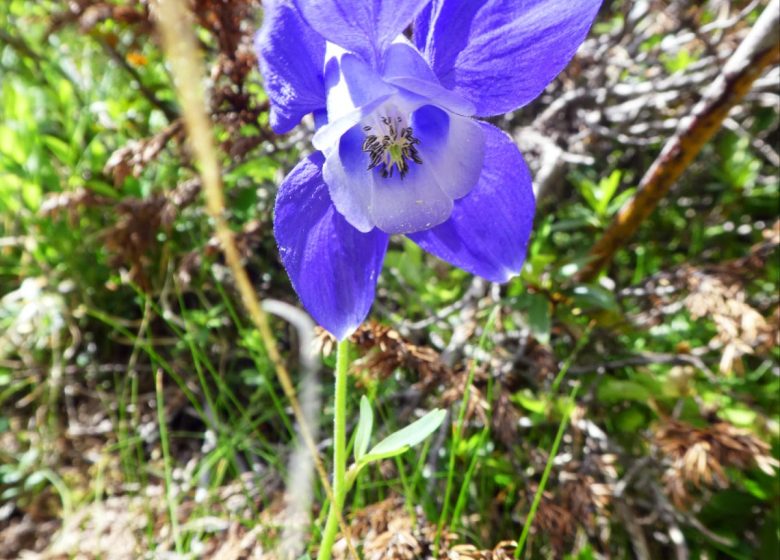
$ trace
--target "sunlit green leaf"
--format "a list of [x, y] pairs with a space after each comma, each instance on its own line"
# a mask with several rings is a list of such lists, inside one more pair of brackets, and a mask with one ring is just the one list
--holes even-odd
[[375, 446], [363, 457], [363, 461], [373, 461], [380, 457], [384, 458], [396, 455], [402, 453], [421, 442], [436, 430], [441, 424], [446, 416], [446, 411], [441, 408], [431, 411], [421, 418], [408, 426], [388, 436]]

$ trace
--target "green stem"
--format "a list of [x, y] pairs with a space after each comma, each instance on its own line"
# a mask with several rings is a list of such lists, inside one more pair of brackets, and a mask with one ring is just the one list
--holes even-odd
[[333, 499], [331, 503], [317, 560], [330, 560], [332, 547], [338, 530], [339, 522], [347, 493], [346, 476], [346, 420], [347, 398], [347, 372], [349, 361], [349, 349], [347, 340], [338, 342], [335, 378], [333, 459]]
[[[538, 487], [533, 500], [514, 554], [515, 560], [519, 559], [522, 553], [553, 466], [554, 460], [557, 456], [559, 447], [567, 427], [571, 412], [576, 404], [576, 397], [579, 390], [579, 384], [575, 384], [570, 394], [571, 407], [564, 412], [551, 448], [549, 456]], [[574, 349], [562, 366], [552, 385], [551, 394], [557, 394], [559, 387], [578, 354], [587, 343], [595, 325], [595, 321], [591, 321], [583, 333]]]
[[[433, 556], [438, 559], [441, 536], [448, 518], [451, 494], [453, 490], [456, 458], [456, 451], [463, 435], [466, 413], [468, 408], [470, 392], [476, 370], [477, 358], [475, 357], [470, 364], [456, 426], [453, 434], [449, 459], [447, 480], [442, 508], [433, 545]], [[481, 351], [485, 349], [488, 337], [492, 331], [500, 306], [496, 304], [489, 315], [478, 345]]]
[[173, 486], [172, 465], [168, 432], [166, 420], [164, 401], [163, 383], [162, 379], [163, 373], [161, 369], [158, 369], [155, 378], [156, 399], [158, 418], [160, 440], [163, 456], [166, 501], [168, 506], [171, 526], [177, 554], [183, 554], [183, 547], [179, 529], [176, 499], [173, 494]]
[[549, 456], [538, 487], [534, 496], [534, 498], [515, 551], [514, 558], [519, 560], [526, 542], [547, 483], [564, 434], [566, 430], [572, 409], [576, 406], [576, 398], [579, 388], [578, 384], [574, 386], [570, 395], [571, 405], [564, 413], [559, 425]]

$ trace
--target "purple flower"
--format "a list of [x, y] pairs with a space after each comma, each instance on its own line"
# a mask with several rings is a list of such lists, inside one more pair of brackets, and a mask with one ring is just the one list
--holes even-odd
[[[291, 130], [306, 114], [313, 113], [317, 129], [312, 144], [320, 151], [302, 160], [282, 182], [276, 203], [275, 232], [283, 263], [302, 302], [317, 321], [340, 339], [349, 335], [368, 315], [390, 234], [405, 234], [425, 250], [461, 268], [492, 281], [505, 282], [521, 271], [532, 225], [535, 206], [529, 171], [512, 140], [499, 129], [478, 119], [512, 111], [532, 101], [567, 64], [586, 35], [602, 0], [265, 0], [265, 20], [255, 42], [271, 105], [270, 124], [279, 134]], [[412, 25], [412, 40], [402, 33]]]

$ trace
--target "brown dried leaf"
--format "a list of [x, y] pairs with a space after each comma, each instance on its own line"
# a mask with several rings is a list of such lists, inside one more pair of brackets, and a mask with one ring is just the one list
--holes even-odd
[[132, 175], [137, 179], [149, 163], [153, 162], [172, 139], [181, 139], [184, 130], [182, 120], [177, 120], [160, 132], [146, 139], [129, 141], [125, 146], [114, 151], [111, 155], [103, 168], [103, 172], [113, 178], [115, 187], [120, 188], [127, 176]]

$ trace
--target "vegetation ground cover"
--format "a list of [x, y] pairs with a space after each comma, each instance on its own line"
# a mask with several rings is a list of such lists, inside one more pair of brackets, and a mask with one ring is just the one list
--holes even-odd
[[[434, 259], [406, 240], [392, 240], [370, 321], [352, 337], [350, 434], [357, 422], [361, 393], [373, 403], [375, 432], [383, 436], [438, 407], [449, 411], [443, 427], [426, 444], [362, 471], [346, 506], [352, 538], [365, 558], [426, 558], [434, 554], [452, 558], [511, 558], [544, 477], [525, 549], [527, 558], [777, 558], [780, 522], [778, 472], [780, 363], [778, 144], [780, 69], [771, 67], [727, 118], [722, 129], [600, 277], [584, 283], [577, 278], [592, 248], [671, 136], [747, 34], [768, 2], [606, 1], [593, 30], [570, 67], [534, 103], [495, 122], [512, 133], [533, 172], [539, 207], [525, 270], [506, 286], [492, 285]], [[144, 0], [5, 1], [0, 10], [0, 558], [275, 558], [294, 527], [303, 531], [295, 544], [315, 552], [327, 499], [310, 472], [299, 525], [287, 513], [296, 473], [297, 430], [264, 345], [245, 314], [202, 202], [201, 187], [152, 14], [153, 6]], [[309, 148], [313, 126], [282, 136], [273, 135], [251, 39], [263, 16], [260, 1], [191, 1], [207, 67], [209, 108], [220, 151], [230, 222], [260, 301], [297, 302], [280, 264], [270, 223], [278, 182]], [[329, 457], [334, 341], [319, 331], [315, 368], [306, 360], [311, 346], [287, 320], [274, 318], [274, 334], [312, 415], [322, 457]]]

